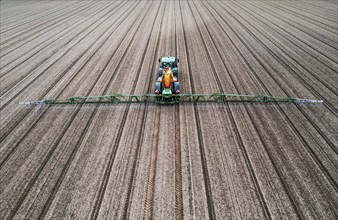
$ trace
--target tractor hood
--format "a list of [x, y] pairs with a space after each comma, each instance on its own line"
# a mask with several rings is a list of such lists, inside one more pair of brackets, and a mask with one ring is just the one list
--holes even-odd
[[165, 98], [171, 98], [173, 94], [172, 93], [171, 88], [165, 88], [162, 92], [162, 97]]

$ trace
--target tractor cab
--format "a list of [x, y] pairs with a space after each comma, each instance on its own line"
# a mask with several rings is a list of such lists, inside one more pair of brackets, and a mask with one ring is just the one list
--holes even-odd
[[163, 57], [159, 59], [159, 64], [160, 62], [158, 73], [159, 76], [162, 75], [163, 72], [166, 67], [170, 67], [171, 68], [173, 73], [175, 77], [178, 77], [178, 67], [179, 59], [178, 59], [175, 57]]
[[177, 68], [177, 65], [179, 61], [180, 60], [174, 57], [163, 57], [159, 59], [160, 67], [161, 68], [166, 68], [164, 67], [168, 66], [172, 68]]

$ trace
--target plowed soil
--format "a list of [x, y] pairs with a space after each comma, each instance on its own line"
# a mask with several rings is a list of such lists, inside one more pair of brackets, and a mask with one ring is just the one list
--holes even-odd
[[[338, 82], [338, 7], [335, 1], [178, 1], [171, 0], [144, 1], [1, 1], [0, 64], [1, 125], [0, 130], [0, 219], [222, 219], [338, 219], [338, 106], [337, 102]], [[169, 106], [146, 104], [34, 106], [17, 104], [23, 101], [50, 99], [78, 96], [114, 94], [152, 94], [160, 56], [178, 56], [182, 93], [233, 93], [319, 99], [325, 103], [270, 103], [184, 104]]]

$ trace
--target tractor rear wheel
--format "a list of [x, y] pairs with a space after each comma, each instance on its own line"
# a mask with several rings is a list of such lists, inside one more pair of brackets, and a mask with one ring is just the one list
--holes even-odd
[[156, 82], [155, 85], [155, 94], [157, 91], [159, 95], [160, 94], [162, 93], [162, 83], [160, 82]]

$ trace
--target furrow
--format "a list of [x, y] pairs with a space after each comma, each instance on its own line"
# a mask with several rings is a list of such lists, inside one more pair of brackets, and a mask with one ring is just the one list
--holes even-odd
[[[313, 158], [316, 162], [321, 171], [326, 174], [326, 177], [330, 183], [334, 186], [336, 185], [335, 181], [321, 162], [321, 160], [317, 157], [304, 138], [299, 132], [298, 130], [292, 122], [291, 120], [286, 113], [282, 110], [281, 106], [277, 105], [277, 107], [288, 123], [289, 125], [297, 136], [298, 136], [299, 140], [303, 143], [304, 147], [308, 150], [309, 153]], [[264, 83], [263, 82], [259, 80], [258, 76], [255, 73], [255, 78], [259, 81], [262, 86], [267, 94], [272, 95], [264, 85]], [[331, 140], [330, 142], [326, 142], [329, 144], [333, 151], [337, 151], [332, 144]], [[285, 94], [287, 94], [289, 93], [281, 88]], [[266, 71], [271, 75], [267, 69]], [[259, 59], [256, 58], [258, 61], [259, 63]], [[309, 73], [311, 73], [310, 70]], [[324, 139], [326, 138], [324, 137], [323, 137]]]
[[323, 48], [325, 48], [330, 51], [334, 54], [337, 53], [337, 43], [335, 38], [331, 39], [326, 39], [326, 38], [325, 34], [324, 36], [319, 33], [317, 33], [312, 30], [307, 26], [306, 29], [303, 25], [298, 25], [294, 22], [288, 18], [280, 16], [279, 17], [265, 6], [266, 5], [249, 4], [252, 6], [260, 11], [262, 11], [267, 14], [271, 17], [273, 17], [278, 20], [281, 24], [284, 24], [285, 28], [291, 30], [293, 29], [300, 32], [300, 34], [304, 34], [305, 35], [305, 39], [308, 37], [312, 38], [316, 41], [313, 42], [319, 41], [318, 42], [322, 43]]
[[[206, 191], [207, 204], [208, 208], [208, 215], [210, 219], [216, 219], [216, 217], [212, 196], [212, 192], [210, 180], [210, 176], [208, 170], [208, 166], [205, 153], [205, 147], [207, 147], [203, 144], [203, 140], [201, 128], [199, 115], [199, 111], [195, 103], [194, 105], [193, 103], [194, 107], [193, 109], [197, 128], [196, 126], [198, 137], [198, 143], [201, 156], [203, 175], [204, 183]], [[190, 76], [190, 80], [189, 82], [192, 94], [193, 93], [195, 93], [194, 78], [194, 77], [191, 71], [191, 66], [190, 55], [186, 37], [187, 33], [185, 25], [183, 19], [181, 1], [179, 1], [179, 4], [181, 16], [183, 32], [185, 51], [187, 63], [187, 74], [188, 72]]]
[[320, 19], [318, 20], [316, 20], [314, 16], [308, 15], [305, 13], [299, 13], [299, 9], [298, 12], [296, 9], [296, 11], [286, 5], [279, 5], [278, 3], [274, 2], [266, 2], [267, 4], [284, 12], [300, 19], [303, 19], [314, 25], [316, 25], [334, 34], [336, 34], [337, 30], [337, 25], [331, 25], [324, 21]]
[[[325, 101], [324, 104], [333, 114], [338, 115], [338, 111], [335, 106], [332, 105], [330, 99], [326, 98], [327, 97], [323, 95], [318, 92], [312, 85], [302, 78], [300, 74], [295, 70], [300, 69], [293, 63], [289, 63], [291, 62], [286, 61], [279, 56], [278, 56], [280, 52], [276, 52], [272, 50], [273, 49], [269, 47], [264, 44], [261, 39], [260, 39], [256, 36], [244, 25], [234, 16], [232, 17], [240, 24], [252, 38], [256, 39], [259, 44], [267, 51], [268, 51], [270, 55], [287, 69], [288, 69], [290, 73], [302, 83], [305, 87], [319, 98]], [[304, 68], [308, 73], [312, 73]], [[298, 65], [299, 65], [296, 61], [292, 60]], [[291, 65], [295, 68], [291, 68], [290, 66]], [[280, 50], [276, 44], [275, 46]], [[223, 9], [225, 8], [222, 5]], [[270, 41], [272, 44], [274, 43]], [[281, 56], [284, 57], [286, 56]]]
[[[123, 114], [123, 119], [121, 123], [120, 129], [118, 131], [117, 140], [116, 138], [115, 143], [113, 147], [114, 151], [111, 155], [112, 155], [105, 170], [105, 172], [104, 179], [102, 180], [95, 204], [94, 209], [91, 215], [93, 219], [97, 219], [98, 218], [101, 206], [104, 196], [110, 177], [111, 170], [115, 161], [116, 152], [117, 152], [125, 126], [124, 126], [126, 122], [129, 112], [130, 106], [130, 104], [128, 104]], [[141, 72], [142, 63], [143, 63], [145, 55], [146, 52], [149, 44], [150, 34], [147, 43], [143, 52], [143, 55], [137, 71], [138, 73]], [[146, 16], [144, 16], [148, 13], [144, 13], [144, 15], [142, 18], [140, 23], [131, 40], [131, 42], [125, 52], [129, 52], [129, 48], [134, 40], [135, 40], [136, 34]], [[131, 91], [132, 95], [134, 91], [138, 82], [140, 74], [137, 74], [136, 80], [135, 78]], [[132, 174], [134, 173], [136, 164], [137, 164], [137, 159], [138, 157], [136, 156], [133, 166], [132, 170]], [[123, 215], [126, 216], [128, 210], [128, 206], [123, 210], [125, 211]], [[145, 114], [144, 113], [141, 120], [145, 120]], [[136, 151], [136, 155], [138, 155], [139, 150], [139, 146]], [[132, 188], [129, 188], [129, 193], [128, 197], [129, 197], [131, 189]], [[155, 23], [155, 18], [154, 21], [152, 28], [153, 28]], [[129, 187], [132, 187], [132, 182], [131, 184], [130, 182]], [[151, 7], [148, 7], [148, 11], [149, 9]], [[122, 61], [124, 57], [123, 55], [122, 59]]]
[[[36, 15], [36, 16], [40, 16], [40, 14], [45, 12], [47, 7], [48, 10], [51, 6], [52, 7], [59, 4], [56, 2], [50, 3], [45, 3], [45, 5], [41, 5], [41, 1], [40, 3], [36, 2], [30, 2], [29, 5], [22, 4], [22, 1], [19, 7], [3, 8], [3, 4], [2, 3], [1, 8], [2, 16], [0, 17], [1, 25], [7, 25], [7, 26], [14, 22], [15, 23], [16, 22], [21, 23], [18, 21], [21, 21], [26, 18], [29, 17]], [[20, 6], [23, 7], [20, 10]]]
[[[261, 143], [264, 148], [264, 150], [268, 155], [269, 161], [266, 161], [266, 163], [269, 162], [273, 165], [273, 169], [276, 173], [279, 181], [282, 185], [282, 187], [286, 193], [287, 197], [291, 204], [293, 208], [292, 212], [297, 214], [298, 218], [300, 218], [298, 208], [295, 204], [292, 198], [290, 193], [287, 189], [287, 187], [281, 174], [277, 168], [272, 156], [260, 134], [259, 130], [257, 128], [253, 122], [253, 124], [255, 127], [256, 134], [259, 135], [259, 143]], [[209, 6], [215, 11], [210, 11], [210, 8], [206, 7], [209, 12], [214, 18], [217, 23], [224, 33], [229, 39], [232, 39], [228, 36], [227, 32], [229, 32], [225, 29], [224, 25], [220, 24], [218, 19], [214, 16], [216, 15], [221, 16], [211, 5]], [[234, 86], [236, 91], [240, 92], [239, 86], [235, 83], [234, 76], [232, 76], [232, 72], [229, 76], [230, 76], [231, 82]], [[247, 106], [246, 104], [244, 109], [246, 114], [250, 119], [252, 123], [253, 121], [251, 117], [250, 111]], [[227, 66], [225, 62], [222, 57], [222, 61], [225, 67], [226, 66]], [[236, 47], [236, 44], [231, 40], [231, 44]], [[229, 69], [228, 72], [230, 73]], [[272, 204], [268, 205], [271, 206], [271, 205]]]
[[[38, 59], [33, 55], [40, 55], [42, 51], [35, 52], [32, 56], [32, 63], [37, 62], [29, 70], [18, 67], [18, 71], [14, 71], [15, 75], [18, 75], [18, 79], [13, 83], [6, 87], [2, 89], [1, 96], [6, 98], [2, 101], [0, 109], [1, 110], [5, 107], [12, 101], [24, 90], [42, 76], [48, 71], [60, 60], [69, 53], [71, 53], [74, 51], [74, 47], [78, 45], [82, 41], [88, 39], [88, 37], [96, 31], [98, 27], [111, 17], [112, 17], [117, 10], [117, 8], [112, 14], [111, 11], [107, 11], [103, 16], [93, 23], [86, 29], [84, 31], [82, 30], [78, 33], [73, 38], [67, 39], [64, 45], [58, 46], [57, 47], [56, 51], [52, 51], [50, 55], [42, 59], [43, 60], [35, 61]], [[4, 78], [2, 87], [5, 83], [10, 83]], [[10, 79], [15, 78], [11, 74]], [[13, 90], [18, 91], [13, 94]], [[44, 48], [44, 49], [48, 51], [48, 48]], [[57, 42], [54, 43], [57, 45]], [[73, 43], [73, 45], [70, 44]], [[23, 73], [24, 74], [18, 74]]]
[[[228, 31], [223, 30], [224, 32], [227, 33]], [[297, 208], [295, 205], [292, 205]], [[273, 160], [271, 159], [273, 163]], [[283, 178], [280, 179], [283, 180]], [[283, 183], [283, 185], [286, 185]], [[285, 189], [288, 189], [284, 187]], [[221, 27], [222, 27], [222, 24]], [[331, 182], [332, 185], [332, 182]], [[292, 200], [289, 200], [292, 201]], [[319, 166], [320, 167], [320, 165]], [[289, 194], [289, 192], [288, 193]], [[295, 204], [293, 203], [293, 204]], [[251, 117], [251, 116], [250, 116]], [[254, 124], [254, 123], [253, 123]], [[259, 133], [259, 132], [258, 132]], [[271, 157], [270, 158], [271, 158]], [[278, 171], [278, 170], [277, 170]], [[324, 172], [325, 173], [325, 172]], [[280, 176], [280, 175], [279, 175]], [[290, 196], [289, 196], [290, 197]], [[298, 213], [298, 212], [297, 212]]]
[[[337, 71], [337, 64], [335, 60], [333, 60], [329, 57], [328, 57], [320, 51], [309, 44], [305, 41], [298, 40], [296, 36], [293, 36], [289, 34], [283, 29], [280, 28], [276, 25], [272, 23], [267, 19], [266, 19], [258, 14], [254, 14], [253, 15], [254, 11], [247, 11], [250, 10], [243, 5], [239, 6], [236, 3], [236, 7], [237, 6], [243, 10], [251, 16], [256, 20], [258, 20], [264, 24], [264, 28], [265, 28], [269, 29], [267, 31], [271, 29], [272, 30], [268, 33], [278, 37], [282, 36], [285, 42], [289, 44], [290, 42], [292, 45], [288, 46], [294, 48], [295, 51], [300, 51], [297, 53], [304, 52], [310, 55], [311, 62], [314, 58], [315, 59], [330, 69], [328, 70], [333, 72]], [[324, 71], [324, 66], [321, 71], [325, 72]], [[325, 75], [329, 75], [330, 74], [324, 73]]]
[[[157, 163], [158, 147], [159, 142], [158, 138], [159, 136], [160, 120], [161, 108], [156, 106], [155, 111], [155, 117], [154, 115], [155, 120], [152, 127], [153, 129], [153, 137], [151, 140], [152, 144], [149, 146], [152, 146], [150, 150], [151, 154], [149, 159], [149, 163], [147, 166], [148, 169], [147, 174], [148, 172], [147, 178], [144, 198], [143, 211], [142, 215], [144, 219], [148, 219], [152, 218], [153, 214], [154, 196], [154, 190], [156, 173], [157, 167], [156, 168]], [[156, 47], [155, 51], [159, 51], [159, 44], [162, 37], [162, 32], [163, 22], [165, 15], [163, 11], [160, 26], [158, 36], [156, 39]], [[148, 88], [147, 93], [152, 93], [153, 91], [152, 84], [153, 86], [153, 81], [154, 71], [157, 72], [153, 61], [152, 70], [153, 70], [151, 74], [150, 80], [148, 82]], [[153, 59], [157, 61], [157, 57], [159, 54], [159, 52], [155, 52]]]
[[66, 10], [62, 10], [62, 13], [46, 21], [44, 21], [38, 24], [31, 26], [28, 27], [23, 30], [19, 30], [18, 32], [11, 33], [7, 33], [3, 34], [1, 43], [2, 46], [6, 46], [8, 44], [12, 41], [16, 41], [19, 39], [25, 39], [27, 36], [35, 34], [39, 32], [49, 26], [52, 25], [56, 24], [60, 19], [62, 20], [65, 15], [69, 13], [71, 13], [83, 7], [88, 7], [87, 4], [89, 4], [88, 2], [84, 5], [80, 4], [70, 8]]
[[[84, 67], [87, 62], [83, 62], [83, 64], [77, 72], [68, 82], [61, 91], [58, 91], [58, 95], [60, 95], [63, 91], [69, 84], [80, 71], [81, 73], [82, 68]], [[89, 57], [89, 58], [86, 59], [89, 60], [92, 58], [92, 57], [98, 50], [103, 44], [102, 42], [101, 46], [98, 46], [94, 51]], [[65, 74], [73, 67], [69, 67], [64, 71], [64, 75]], [[105, 40], [106, 40], [110, 37], [108, 36], [107, 35]], [[36, 121], [33, 126], [34, 127], [37, 122], [38, 121]], [[83, 54], [84, 54], [88, 51], [86, 50]], [[5, 163], [4, 162], [3, 160], [1, 164]], [[76, 63], [75, 61], [72, 66]], [[78, 56], [81, 57], [82, 57], [82, 55]], [[51, 90], [46, 91], [48, 92]], [[110, 34], [111, 35], [113, 32]], [[47, 106], [47, 108], [46, 111], [48, 108]]]
[[[124, 50], [122, 57], [119, 62], [116, 68], [116, 70], [120, 70], [121, 66], [124, 61], [124, 58], [129, 49], [130, 44], [126, 44], [128, 45], [126, 50]], [[105, 91], [101, 92], [104, 94], [107, 93], [108, 88], [113, 80], [115, 80], [118, 76], [113, 74], [110, 78], [106, 84], [106, 86]], [[53, 191], [58, 192], [66, 176], [66, 174], [65, 174], [58, 179], [58, 183], [55, 187], [58, 189]], [[51, 195], [48, 200], [49, 202], [46, 203], [46, 206], [50, 207], [52, 202], [56, 195], [55, 196], [56, 193], [53, 194], [55, 195]], [[94, 117], [97, 118], [98, 110], [101, 106], [95, 106], [95, 111], [93, 114], [92, 112], [90, 117]], [[85, 144], [85, 141], [81, 141], [76, 144], [77, 148], [76, 149], [77, 152], [80, 146], [81, 145]], [[124, 114], [123, 112], [122, 122], [121, 123], [123, 124], [128, 116], [126, 116], [127, 112], [126, 110]], [[107, 70], [107, 65], [111, 63], [111, 59], [105, 66], [103, 69], [102, 73]], [[67, 166], [66, 164], [67, 171], [72, 162], [73, 161], [67, 161]], [[88, 132], [86, 131], [87, 132], [82, 132], [81, 137], [86, 135], [87, 136]], [[120, 140], [121, 135], [120, 135], [120, 131], [117, 136], [117, 140]], [[91, 121], [90, 121], [86, 123], [88, 127], [89, 126], [91, 125]], [[41, 216], [46, 217], [44, 216], [48, 213], [42, 213]], [[134, 37], [132, 37], [131, 41], [133, 41]], [[96, 81], [94, 85], [98, 84], [97, 83]], [[137, 20], [133, 21], [137, 23]], [[114, 146], [113, 149], [117, 149]], [[45, 210], [49, 210], [49, 207], [48, 209]]]
[[[38, 99], [43, 99], [50, 91], [53, 87], [55, 85], [61, 80], [63, 76], [65, 76], [70, 69], [73, 68], [74, 64], [80, 59], [89, 51], [91, 47], [89, 47], [80, 54], [77, 57], [72, 63], [70, 66], [68, 66], [58, 78], [58, 80], [53, 83], [53, 85], [48, 88]], [[22, 115], [21, 119], [17, 120], [15, 124], [13, 125], [11, 129], [8, 129], [8, 131], [4, 133], [1, 134], [1, 138], [0, 142], [1, 142], [6, 138], [8, 134], [10, 134], [15, 127], [21, 122], [21, 120], [27, 116], [33, 108], [29, 109], [24, 115]], [[57, 60], [44, 71], [38, 77], [43, 75], [43, 73], [49, 69], [53, 67], [51, 66], [63, 57], [61, 57]], [[33, 83], [36, 82], [33, 80], [20, 91], [22, 91], [27, 88]], [[15, 99], [15, 97], [19, 95], [20, 94], [16, 94], [11, 100], [11, 101]], [[63, 90], [61, 90], [56, 97], [56, 98], [61, 94]], [[0, 108], [0, 110], [3, 110], [5, 106], [8, 106], [5, 104], [4, 106]], [[70, 80], [69, 80], [67, 85], [72, 81]], [[72, 48], [76, 46], [76, 44], [71, 47]], [[88, 35], [85, 35], [82, 39], [86, 36]], [[91, 54], [93, 55], [95, 52]], [[90, 57], [87, 59], [90, 59], [91, 55]], [[77, 41], [80, 42], [81, 40]], [[8, 104], [11, 102], [6, 103]], [[118, 27], [117, 25], [116, 29]], [[90, 33], [91, 32], [87, 33], [90, 34]], [[70, 51], [70, 49], [67, 50]], [[113, 13], [114, 14], [116, 11]], [[96, 26], [97, 27], [99, 24]], [[0, 166], [1, 168], [1, 164]]]
[[[308, 151], [312, 156], [316, 162], [318, 166], [326, 175], [327, 178], [334, 187], [335, 180], [334, 182], [334, 180], [327, 170], [320, 161], [315, 155], [312, 149], [307, 145], [305, 140], [304, 139], [299, 133], [295, 126], [292, 124], [290, 119], [284, 111], [278, 105], [278, 107], [280, 111], [284, 116], [284, 118], [292, 125], [290, 126], [295, 132], [295, 134], [299, 134], [300, 135], [299, 137], [301, 141], [302, 141], [304, 145], [308, 150]], [[248, 50], [254, 55], [256, 59], [263, 67], [265, 66], [250, 48], [247, 47]], [[337, 151], [334, 147], [333, 143], [330, 141], [326, 143], [331, 147], [331, 148], [333, 151]], [[263, 88], [265, 88], [265, 92], [267, 92], [271, 94], [268, 95], [273, 95], [269, 92], [268, 91], [262, 82], [260, 80], [260, 84], [261, 83]], [[289, 95], [287, 91], [285, 89], [281, 88], [285, 94]], [[273, 74], [266, 69], [264, 70], [269, 73], [270, 76]], [[265, 46], [263, 42], [260, 43], [262, 44], [260, 45]], [[291, 71], [293, 70], [287, 67], [285, 68], [287, 68]], [[326, 140], [327, 140], [324, 135], [323, 139]], [[243, 41], [242, 43], [245, 45], [245, 44]], [[297, 107], [299, 109], [300, 109], [298, 105]], [[257, 76], [256, 74], [256, 78], [258, 79]]]
[[[129, 181], [128, 182], [128, 188], [125, 202], [124, 207], [124, 211], [122, 215], [122, 219], [127, 219], [129, 215], [130, 202], [134, 184], [136, 173], [136, 168], [140, 159], [140, 157], [141, 145], [144, 139], [144, 132], [142, 132], [139, 136], [138, 140], [137, 141], [137, 148], [135, 154], [136, 155], [130, 172], [131, 172]], [[145, 48], [144, 52], [143, 52], [140, 64], [138, 69], [137, 72], [141, 72], [146, 68], [141, 68], [143, 67], [143, 63], [145, 63], [146, 54], [150, 46], [149, 45], [151, 37], [151, 34], [149, 34]], [[146, 103], [141, 119], [142, 123], [141, 124], [142, 126], [141, 131], [145, 131], [147, 117], [148, 115], [148, 106]], [[152, 29], [151, 27], [150, 33], [154, 33], [155, 23], [159, 16], [161, 5], [162, 7], [162, 1], [160, 5], [159, 3], [159, 7], [156, 11], [155, 19], [153, 19]], [[137, 83], [139, 80], [141, 74], [138, 74], [133, 84], [131, 94], [132, 94], [136, 91]], [[151, 90], [152, 85], [151, 83], [154, 75], [153, 71], [149, 74], [151, 76], [148, 80], [148, 84], [147, 91]], [[156, 60], [156, 53], [154, 53], [153, 60]], [[163, 20], [164, 14], [165, 13], [162, 13], [161, 20]], [[154, 70], [154, 61], [151, 69], [152, 70]], [[120, 142], [119, 141], [117, 146], [116, 144], [116, 147], [120, 146]], [[127, 126], [123, 126], [125, 131]], [[129, 110], [128, 112], [128, 117], [129, 115]], [[153, 1], [152, 4], [154, 3]], [[160, 31], [160, 26], [159, 29]]]
[[[289, 2], [291, 3], [290, 6], [300, 11], [303, 11], [308, 13], [312, 15], [313, 16], [319, 17], [328, 21], [335, 22], [337, 17], [336, 11], [326, 10], [319, 9], [319, 10], [314, 8], [313, 5], [309, 4], [309, 3], [307, 0], [305, 5], [304, 2], [300, 5], [294, 1]], [[337, 8], [337, 5], [334, 6]], [[306, 6], [309, 5], [309, 7]]]
[[[14, 29], [16, 29], [22, 26], [30, 26], [34, 25], [34, 22], [38, 20], [40, 20], [46, 18], [48, 19], [48, 15], [49, 16], [55, 13], [57, 13], [56, 14], [61, 11], [65, 8], [70, 6], [66, 4], [67, 5], [59, 5], [58, 7], [54, 7], [49, 5], [47, 8], [53, 7], [52, 8], [51, 10], [43, 10], [43, 13], [46, 13], [41, 15], [42, 14], [34, 12], [31, 14], [27, 15], [23, 18], [19, 18], [18, 16], [15, 16], [15, 20], [19, 21], [24, 18], [24, 22], [22, 22], [16, 25], [12, 25], [8, 28], [7, 29], [5, 28], [1, 30], [1, 35], [5, 34], [5, 33]], [[32, 17], [34, 17], [36, 16], [38, 18], [32, 19]], [[27, 20], [25, 19], [29, 18], [31, 19]], [[74, 6], [72, 5], [71, 5], [72, 7]], [[8, 20], [7, 18], [6, 20]], [[31, 23], [33, 24], [30, 24]]]
[[180, 136], [181, 134], [180, 129], [181, 125], [179, 116], [180, 112], [178, 105], [175, 110], [175, 219], [183, 219], [184, 217], [183, 210], [183, 206], [182, 183], [182, 171], [181, 152], [181, 147]]
[[[331, 147], [333, 151], [334, 150], [337, 154], [337, 149], [335, 149], [334, 144], [326, 137], [327, 136], [323, 134], [315, 123], [311, 123], [316, 127], [317, 132], [321, 134], [321, 135]], [[301, 105], [296, 105], [299, 110], [300, 111], [301, 111], [305, 118], [306, 117], [309, 121], [313, 122], [312, 121], [308, 115], [304, 112], [300, 106]], [[292, 96], [291, 94], [281, 87], [281, 88], [285, 94], [289, 95], [287, 96]], [[308, 73], [312, 74], [311, 70], [310, 72], [309, 70]], [[274, 45], [277, 47], [279, 47], [276, 44]], [[321, 80], [322, 79], [318, 79], [320, 82]], [[279, 80], [275, 80], [276, 82]], [[264, 85], [264, 83], [261, 84]], [[259, 60], [258, 58], [257, 60]], [[316, 78], [317, 80], [317, 76]]]
[[[29, 189], [25, 191], [25, 192], [19, 200], [14, 210], [11, 214], [10, 216], [14, 216], [16, 214], [15, 213], [20, 206], [22, 202], [25, 198], [29, 192], [31, 187], [32, 187], [38, 177], [53, 153], [58, 145], [56, 144], [49, 152], [47, 156], [44, 161], [45, 161], [40, 167], [34, 178], [31, 180], [31, 184], [27, 185]], [[68, 126], [65, 126], [65, 128], [63, 132], [59, 137], [59, 140], [61, 140], [70, 124], [71, 124], [78, 113], [82, 105], [72, 114], [72, 115], [70, 120], [66, 123], [68, 123]], [[91, 88], [88, 93], [89, 95], [90, 91], [95, 87], [93, 86], [97, 83], [98, 77], [97, 80], [96, 80]], [[65, 169], [68, 169], [70, 163], [66, 163], [68, 164], [65, 167]], [[97, 51], [103, 44], [103, 43], [95, 50]], [[81, 134], [80, 139], [81, 141], [83, 138]], [[88, 129], [86, 125], [85, 131]], [[76, 149], [72, 152], [76, 152], [77, 147]], [[84, 135], [87, 132], [83, 132]], [[56, 143], [59, 143], [59, 141], [56, 141]], [[92, 119], [88, 120], [91, 121]], [[89, 122], [87, 125], [90, 124]], [[71, 161], [70, 159], [68, 162]], [[107, 37], [106, 40], [108, 39]], [[121, 61], [123, 60], [122, 58]]]
[[[230, 120], [234, 128], [234, 133], [235, 131], [236, 138], [239, 142], [239, 145], [242, 151], [243, 155], [244, 159], [245, 157], [246, 167], [249, 172], [258, 196], [259, 197], [259, 201], [263, 209], [264, 215], [266, 219], [271, 219], [271, 215], [269, 211], [265, 200], [263, 196], [262, 192], [258, 183], [258, 180], [256, 175], [252, 164], [249, 158], [248, 153], [244, 144], [237, 126], [236, 121], [232, 112], [232, 110], [229, 104], [225, 104]], [[215, 65], [212, 59], [205, 41], [204, 36], [201, 31], [200, 27], [197, 24], [199, 32], [199, 33], [201, 37], [205, 51], [206, 51], [207, 57], [211, 65], [212, 71], [213, 74], [216, 80], [217, 86], [219, 89], [221, 93], [225, 93], [224, 88], [223, 90], [222, 84], [215, 68]], [[211, 35], [209, 31], [206, 27], [204, 22], [203, 19], [201, 19], [203, 23], [204, 28], [206, 29], [209, 36], [211, 39]], [[197, 23], [195, 15], [193, 15], [194, 17], [195, 22]], [[212, 40], [213, 45], [217, 48], [217, 47], [213, 41]], [[198, 10], [199, 16], [201, 16]], [[218, 56], [220, 55], [218, 51]]]
[[[77, 11], [69, 16], [63, 19], [58, 23], [54, 25], [49, 26], [49, 28], [45, 28], [44, 31], [40, 31], [34, 35], [30, 35], [30, 36], [18, 41], [19, 42], [13, 42], [6, 51], [6, 47], [2, 48], [2, 52], [0, 57], [3, 61], [1, 68], [2, 72], [0, 76], [1, 77], [11, 70], [3, 69], [6, 67], [9, 69], [7, 66], [16, 61], [17, 60], [12, 60], [6, 61], [6, 56], [10, 56], [10, 54], [15, 52], [15, 55], [20, 58], [23, 56], [27, 56], [27, 52], [22, 51], [26, 47], [34, 48], [39, 47], [42, 43], [42, 45], [46, 45], [50, 44], [61, 37], [64, 32], [72, 27], [77, 27], [75, 26], [80, 24], [78, 23], [87, 19], [82, 17], [85, 13], [89, 13], [96, 14], [98, 13], [98, 8], [96, 11], [89, 11], [94, 8], [99, 7], [95, 4]], [[45, 39], [41, 37], [53, 33], [53, 37], [51, 37], [56, 39], [52, 40], [49, 38]], [[68, 21], [72, 21], [72, 25], [67, 25]], [[79, 18], [80, 20], [75, 22], [74, 19]], [[60, 33], [58, 30], [58, 28], [62, 30]], [[58, 34], [54, 35], [56, 31]], [[15, 65], [17, 66], [21, 64], [21, 63]]]
[[[182, 147], [181, 138], [181, 129], [180, 116], [179, 118], [180, 112], [180, 108], [178, 105], [175, 109], [175, 163], [175, 219], [184, 219], [184, 208], [183, 199], [182, 184], [183, 186], [182, 179], [182, 170], [181, 145]], [[175, 42], [175, 57], [178, 58], [178, 50], [177, 29], [176, 31], [177, 25], [177, 18], [178, 17], [174, 16], [175, 26], [174, 30]], [[175, 13], [172, 14], [176, 15], [177, 11], [176, 6], [174, 9]]]
[[[55, 35], [51, 38], [47, 39], [43, 44], [35, 45], [37, 46], [29, 49], [29, 45], [33, 43], [32, 41], [27, 43], [27, 48], [20, 46], [21, 50], [19, 53], [21, 53], [17, 59], [13, 59], [9, 56], [8, 60], [12, 60], [9, 63], [5, 64], [6, 62], [5, 58], [2, 58], [4, 64], [1, 69], [1, 73], [0, 77], [3, 81], [1, 90], [1, 94], [5, 93], [13, 87], [25, 80], [38, 68], [51, 58], [50, 57], [56, 54], [70, 43], [76, 39], [82, 33], [84, 29], [79, 31], [79, 33], [74, 35], [75, 31], [73, 28], [72, 33], [69, 32], [64, 35], [67, 30], [71, 30], [72, 26], [70, 27]], [[87, 20], [85, 17], [84, 19], [74, 24], [75, 25], [83, 25]], [[60, 35], [65, 39], [70, 38], [65, 42], [60, 41]], [[102, 12], [106, 8], [99, 9], [99, 8], [95, 11], [98, 13]], [[37, 63], [32, 66], [27, 65], [29, 61]], [[45, 58], [40, 59], [41, 54], [45, 54]], [[15, 51], [14, 56], [18, 55], [18, 51]], [[33, 41], [39, 42], [39, 37]], [[18, 73], [21, 73], [19, 77], [15, 77]], [[13, 73], [15, 74], [13, 77]], [[70, 36], [75, 35], [72, 37]]]
[[[325, 2], [323, 3], [327, 3], [327, 5], [323, 5], [322, 3], [324, 2], [321, 1], [316, 1], [308, 2], [307, 0], [307, 2], [311, 7], [313, 6], [318, 8], [319, 9], [324, 10], [324, 12], [332, 12], [330, 13], [334, 14], [338, 11], [334, 10], [338, 8], [338, 7], [336, 3], [334, 2], [336, 1], [331, 1]], [[320, 5], [319, 5], [315, 3], [320, 3]], [[328, 7], [325, 7], [326, 6]]]
[[148, 177], [146, 185], [147, 185], [146, 190], [145, 200], [143, 212], [143, 219], [152, 219], [153, 213], [154, 190], [156, 172], [157, 168], [156, 166], [157, 162], [158, 148], [158, 142], [160, 123], [160, 116], [161, 108], [156, 108], [155, 116], [154, 129], [153, 134], [154, 132], [152, 143], [151, 156], [148, 167], [149, 167]]

